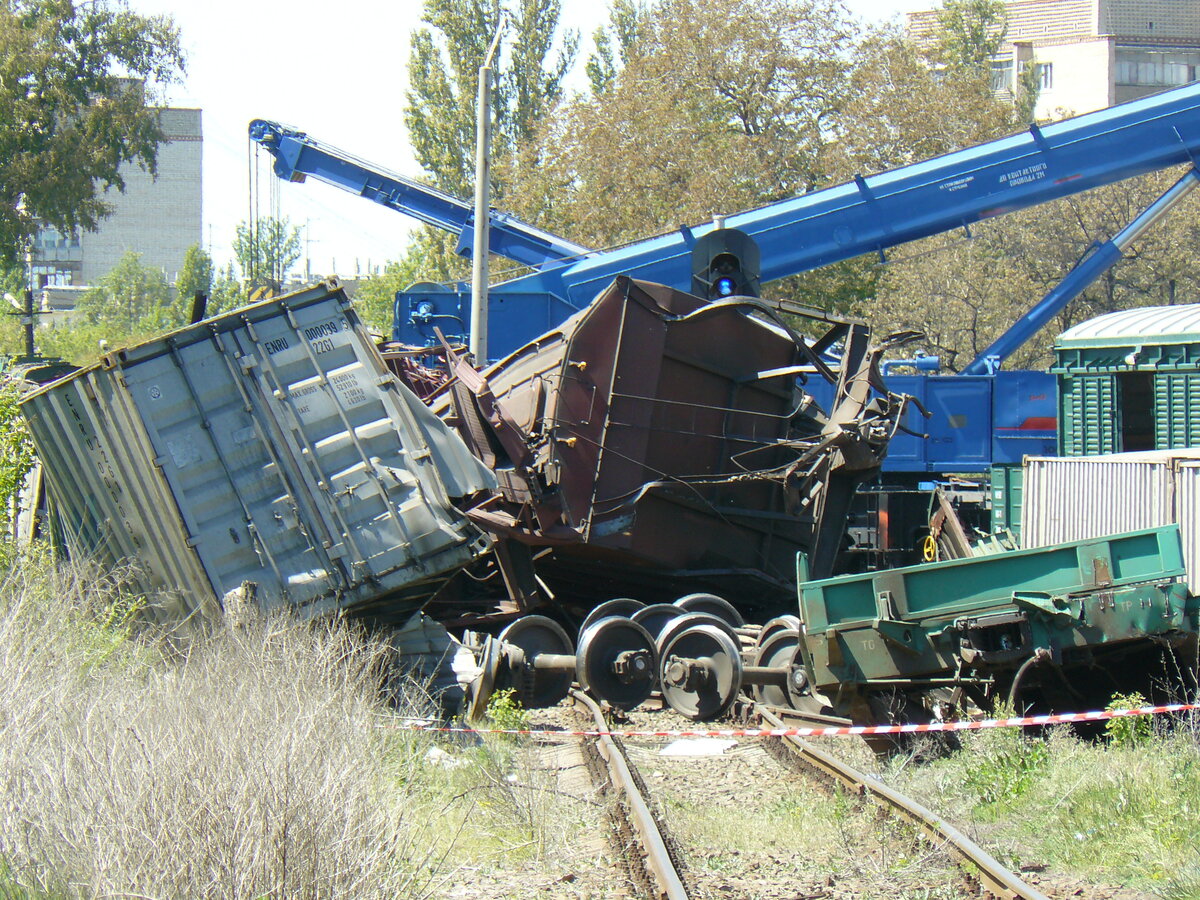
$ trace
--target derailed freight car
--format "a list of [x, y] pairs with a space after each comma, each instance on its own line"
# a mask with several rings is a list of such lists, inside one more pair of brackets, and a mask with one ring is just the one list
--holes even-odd
[[840, 712], [862, 721], [878, 721], [890, 714], [920, 718], [939, 703], [960, 707], [969, 701], [987, 710], [1001, 699], [1020, 709], [1071, 710], [1105, 705], [1114, 692], [1136, 690], [1165, 699], [1195, 692], [1200, 599], [1189, 594], [1178, 527], [1167, 526], [1024, 550], [1017, 550], [858, 575], [808, 581], [800, 560], [799, 610], [804, 629], [798, 636], [807, 689]]
[[495, 487], [495, 478], [419, 400], [391, 376], [343, 290], [333, 281], [248, 307], [106, 355], [100, 362], [32, 393], [21, 402], [46, 474], [56, 521], [70, 550], [108, 565], [132, 561], [136, 587], [161, 599], [160, 614], [173, 617], [216, 612], [223, 597], [247, 580], [258, 584], [258, 601], [263, 608], [290, 607], [307, 616], [339, 611], [390, 624], [405, 623], [450, 576], [486, 551], [488, 540], [457, 507], [455, 502]]

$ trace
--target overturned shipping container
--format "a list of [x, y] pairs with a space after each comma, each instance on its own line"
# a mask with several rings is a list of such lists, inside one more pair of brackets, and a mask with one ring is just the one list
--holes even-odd
[[494, 487], [494, 477], [420, 401], [390, 375], [344, 292], [333, 281], [190, 326], [153, 341], [112, 352], [97, 364], [30, 394], [22, 403], [48, 480], [51, 503], [70, 550], [109, 564], [133, 561], [139, 589], [166, 597], [164, 612], [175, 615], [214, 610], [221, 597], [247, 580], [256, 582], [262, 606], [289, 606], [309, 614], [342, 611], [390, 624], [408, 619], [449, 575], [479, 556], [487, 541], [456, 507], [454, 501]]

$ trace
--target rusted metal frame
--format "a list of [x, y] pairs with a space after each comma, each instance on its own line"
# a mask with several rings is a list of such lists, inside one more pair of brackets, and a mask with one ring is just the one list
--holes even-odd
[[[290, 414], [293, 435], [299, 438], [306, 451], [303, 455], [317, 478], [317, 486], [327, 497], [343, 539], [354, 558], [351, 562], [352, 566], [365, 568], [368, 576], [372, 575], [365, 556], [357, 544], [333, 494], [332, 487], [328, 476], [318, 462], [316, 450], [309, 439], [289, 391], [284, 386], [249, 317], [243, 317], [245, 329], [255, 346], [257, 361], [265, 375], [274, 383], [274, 395], [280, 399], [280, 405]], [[314, 361], [314, 368], [319, 381], [328, 390], [327, 380]], [[414, 558], [415, 554], [410, 552], [408, 562], [413, 562], [419, 570], [424, 570], [424, 562]], [[398, 532], [408, 540], [408, 530], [397, 520]], [[290, 323], [303, 344], [303, 337], [291, 319]], [[383, 501], [390, 510], [391, 505], [383, 494]], [[354, 580], [346, 579], [352, 585]]]
[[814, 352], [803, 338], [769, 305], [757, 299], [745, 297], [732, 298], [734, 299], [713, 302], [689, 313], [681, 315], [672, 315], [659, 311], [658, 315], [666, 322], [682, 322], [712, 314], [725, 309], [743, 307], [755, 310], [763, 314], [786, 333], [800, 352], [818, 371], [822, 376], [832, 383], [836, 377], [818, 353]]
[[[499, 464], [489, 440], [489, 434], [505, 453], [532, 500], [528, 506], [541, 532], [553, 531], [562, 518], [563, 509], [560, 502], [548, 502], [543, 491], [539, 473], [534, 467], [533, 437], [525, 432], [503, 403], [495, 396], [486, 378], [453, 350], [440, 331], [435, 329], [455, 375], [450, 388], [463, 427], [469, 432], [469, 441], [477, 455], [489, 468], [496, 469]], [[544, 394], [538, 393], [537, 405], [544, 404]]]
[[864, 324], [864, 320], [860, 318], [835, 314], [822, 309], [806, 306], [787, 299], [779, 299], [768, 302], [771, 307], [779, 312], [836, 325], [847, 325]]
[[[600, 430], [595, 467], [595, 472], [600, 473], [603, 469], [605, 456], [608, 451], [607, 438], [612, 421], [612, 415], [614, 404], [615, 385], [619, 370], [621, 348], [623, 344], [629, 309], [628, 305], [635, 292], [639, 295], [638, 302], [649, 308], [656, 308], [651, 298], [638, 288], [630, 279], [622, 277], [625, 289], [618, 331], [613, 346], [613, 357], [607, 391], [608, 402], [605, 410], [604, 421]], [[597, 494], [601, 480], [597, 477], [594, 482], [588, 505], [588, 515], [584, 533], [584, 540], [590, 540], [592, 523], [599, 500]]]
[[823, 353], [850, 331], [850, 323], [841, 323], [834, 327], [829, 329], [824, 335], [811, 345], [812, 351], [817, 354]]
[[[865, 796], [915, 825], [932, 841], [945, 848], [962, 861], [974, 867], [972, 874], [978, 878], [984, 891], [1005, 900], [1050, 900], [1045, 895], [1021, 880], [962, 832], [916, 801], [898, 792], [872, 777], [860, 772], [797, 736], [782, 737], [785, 745], [804, 762], [842, 785], [856, 795]], [[786, 729], [786, 723], [763, 706], [755, 706], [754, 713], [773, 728]]]
[[494, 395], [486, 378], [462, 357], [456, 355], [447, 343], [444, 348], [455, 379], [452, 390], [457, 401], [462, 393], [454, 388], [460, 388], [466, 391], [482, 419], [509, 457], [509, 461], [523, 474], [527, 474], [531, 456], [527, 436], [509, 412]]
[[966, 530], [954, 508], [940, 487], [935, 487], [934, 494], [938, 507], [930, 519], [930, 532], [938, 547], [947, 551], [946, 558], [963, 558], [973, 556]]
[[[221, 453], [214, 435], [210, 419], [204, 413], [200, 424], [216, 459], [242, 512], [244, 521], [260, 564], [266, 563], [272, 571], [277, 581], [281, 586], [285, 582], [277, 563], [253, 519], [249, 506], [230, 469], [225, 454]], [[186, 388], [193, 407], [199, 411], [203, 410], [196, 387], [189, 372], [182, 362], [177, 344], [172, 339], [168, 339], [167, 344], [169, 356]]]
[[[211, 338], [226, 366], [242, 400], [244, 410], [249, 414], [259, 440], [275, 467], [297, 521], [297, 526], [328, 573], [341, 581], [346, 588], [351, 587], [351, 581], [340, 561], [327, 552], [333, 544], [333, 537], [328, 532], [328, 525], [313, 505], [304, 501], [309, 492], [306, 485], [299, 491], [288, 476], [290, 472], [304, 481], [304, 473], [292, 469], [275, 449], [276, 439], [283, 446], [287, 446], [285, 429], [270, 410], [269, 404], [261, 403], [260, 415], [254, 415], [255, 405], [244, 381], [245, 372], [238, 372], [242, 365], [233, 359], [220, 333], [214, 330]], [[263, 418], [279, 432], [276, 436], [268, 435], [262, 425]], [[237, 348], [232, 352], [241, 353], [242, 348], [234, 333], [228, 335]], [[281, 581], [281, 596], [287, 600], [290, 595], [285, 581]], [[309, 523], [321, 529], [324, 534], [309, 534]]]
[[[659, 885], [662, 896], [670, 900], [688, 900], [689, 895], [672, 859], [661, 831], [642, 794], [624, 757], [613, 738], [607, 734], [601, 734], [597, 739], [597, 748], [607, 764], [614, 786], [621, 794], [632, 824], [640, 837], [647, 864]], [[586, 694], [573, 689], [571, 695], [575, 702], [591, 713], [597, 731], [608, 732], [608, 725], [599, 706]]]
[[776, 389], [763, 385], [762, 380], [756, 375], [743, 381], [732, 380], [728, 373], [707, 364], [693, 357], [677, 352], [670, 352], [664, 351], [663, 358], [688, 366], [718, 377], [731, 380], [735, 384], [746, 384], [757, 385], [757, 389], [765, 394], [786, 400], [791, 398], [792, 392], [781, 389]]

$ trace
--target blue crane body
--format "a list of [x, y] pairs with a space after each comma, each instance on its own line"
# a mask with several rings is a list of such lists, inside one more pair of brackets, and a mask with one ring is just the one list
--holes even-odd
[[[1133, 177], [1200, 159], [1200, 82], [1024, 132], [934, 158], [725, 217], [723, 226], [750, 235], [761, 251], [763, 283], [869, 253], [879, 253], [906, 242], [969, 226], [976, 222]], [[1121, 249], [1162, 211], [1157, 204], [1115, 239], [1099, 248], [994, 345], [970, 363], [970, 374], [943, 376], [889, 376], [889, 386], [917, 395], [934, 414], [928, 424], [913, 422], [929, 439], [897, 437], [884, 463], [885, 472], [984, 472], [995, 462], [1018, 462], [1025, 453], [1053, 452], [1056, 430], [1053, 376], [1044, 373], [996, 371], [1001, 360], [1035, 334], [1051, 316], [1119, 257]], [[533, 271], [489, 288], [489, 348], [502, 357], [555, 326], [588, 303], [619, 274], [689, 290], [692, 286], [695, 243], [719, 225], [690, 226], [613, 249], [590, 251], [499, 213], [493, 213], [492, 250], [531, 267]], [[285, 136], [257, 119], [250, 133], [276, 156], [276, 172], [287, 179], [306, 173], [370, 197], [427, 222], [463, 235], [472, 225], [470, 207], [461, 201], [443, 225], [432, 212], [447, 196], [411, 181], [407, 194], [366, 187], [371, 167], [351, 159], [354, 175], [339, 174], [329, 148], [295, 132]], [[466, 334], [471, 300], [465, 286], [426, 284], [397, 294], [393, 338], [410, 345], [433, 345], [435, 325], [447, 333]], [[285, 152], [288, 140], [306, 146]], [[460, 253], [469, 254], [469, 242], [460, 241]], [[1181, 181], [1194, 186], [1194, 172]]]

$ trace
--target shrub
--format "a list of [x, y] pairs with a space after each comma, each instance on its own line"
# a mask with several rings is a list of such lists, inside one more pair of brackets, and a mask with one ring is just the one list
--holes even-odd
[[[1153, 736], [1153, 723], [1150, 716], [1137, 716], [1108, 719], [1105, 723], [1105, 730], [1109, 740], [1114, 747], [1124, 749], [1133, 749], [1146, 743]], [[1137, 692], [1126, 694], [1114, 694], [1106, 708], [1107, 711], [1139, 709], [1147, 705], [1146, 697]]]

